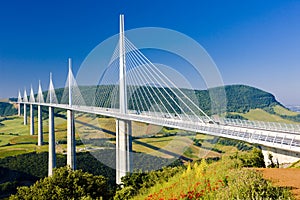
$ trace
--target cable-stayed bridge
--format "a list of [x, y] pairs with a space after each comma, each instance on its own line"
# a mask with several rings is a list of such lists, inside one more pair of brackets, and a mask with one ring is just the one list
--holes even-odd
[[84, 87], [78, 85], [72, 71], [71, 59], [69, 59], [69, 72], [63, 94], [59, 99], [54, 88], [51, 73], [47, 97], [43, 95], [41, 84], [39, 84], [37, 95], [35, 95], [31, 86], [29, 98], [25, 89], [23, 99], [19, 90], [18, 101], [19, 107], [18, 114], [21, 115], [21, 104], [24, 104], [24, 125], [27, 125], [27, 105], [30, 105], [30, 133], [34, 135], [34, 106], [38, 106], [38, 145], [43, 145], [43, 134], [42, 107], [49, 107], [49, 175], [52, 175], [52, 169], [56, 167], [55, 140], [54, 108], [67, 109], [67, 163], [72, 169], [76, 168], [75, 158], [76, 152], [75, 143], [74, 112], [89, 113], [111, 117], [116, 119], [116, 159], [117, 183], [121, 183], [121, 177], [131, 170], [131, 162], [130, 153], [132, 149], [132, 121], [140, 122], [195, 132], [254, 143], [264, 146], [292, 152], [300, 153], [300, 125], [269, 122], [263, 122], [213, 117], [213, 113], [207, 114], [199, 105], [200, 100], [191, 89], [184, 89], [169, 76], [164, 73], [158, 66], [154, 64], [124, 36], [124, 18], [121, 14], [119, 41], [108, 65], [97, 86], [93, 86], [91, 91], [87, 94], [83, 92]]

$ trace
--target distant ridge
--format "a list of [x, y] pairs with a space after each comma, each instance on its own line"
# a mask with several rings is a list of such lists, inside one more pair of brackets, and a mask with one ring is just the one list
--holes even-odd
[[[277, 105], [284, 107], [275, 98], [272, 94], [256, 88], [251, 86], [243, 85], [226, 85], [225, 89], [227, 100], [227, 112], [245, 113], [252, 109], [262, 109], [271, 112], [271, 108]], [[199, 101], [200, 106], [206, 113], [210, 114], [211, 106], [209, 91], [207, 90], [196, 90], [195, 94]], [[12, 115], [17, 114], [17, 110], [15, 105], [5, 102], [0, 102], [0, 116]], [[107, 92], [107, 88], [112, 86], [84, 86], [80, 88], [81, 92], [84, 97], [90, 97], [91, 92], [95, 92], [96, 88], [99, 93], [103, 92]], [[59, 100], [62, 96], [64, 89], [64, 88], [56, 89], [56, 94]], [[85, 99], [87, 104], [91, 104], [92, 99]], [[220, 87], [216, 88], [208, 89], [213, 90], [220, 89]], [[47, 91], [44, 92], [44, 97], [46, 97]], [[131, 106], [129, 101], [128, 107]], [[152, 87], [150, 86], [143, 86], [146, 87]]]
[[257, 108], [264, 109], [268, 110], [271, 107], [278, 105], [284, 107], [280, 102], [278, 102], [273, 94], [267, 92], [257, 88], [245, 85], [227, 85], [226, 87], [225, 85], [225, 90], [227, 98], [227, 112], [238, 112], [243, 113], [247, 112], [251, 109], [255, 109]]

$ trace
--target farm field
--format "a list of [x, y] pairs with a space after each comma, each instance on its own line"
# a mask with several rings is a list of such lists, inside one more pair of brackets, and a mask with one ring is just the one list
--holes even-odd
[[[174, 129], [169, 129], [157, 126], [145, 124], [137, 122], [133, 122], [132, 126], [133, 134], [133, 151], [139, 153], [145, 153], [164, 158], [184, 158], [186, 161], [191, 160], [196, 160], [202, 157], [206, 158], [211, 157], [221, 157], [223, 153], [236, 151], [236, 147], [220, 145], [213, 141], [217, 139], [211, 136], [181, 131]], [[44, 146], [37, 146], [38, 135], [29, 135], [29, 125], [23, 126], [23, 117], [11, 116], [3, 120], [0, 129], [0, 158], [32, 152], [43, 152], [48, 151], [48, 121], [46, 118], [43, 123], [44, 137]], [[103, 118], [96, 116], [92, 116], [79, 113], [76, 117], [76, 132], [77, 152], [95, 148], [114, 148], [115, 142], [115, 119], [111, 118]], [[56, 153], [66, 153], [67, 146], [66, 145], [66, 120], [62, 117], [55, 117], [55, 126], [56, 148]], [[37, 121], [34, 125], [37, 133]], [[195, 141], [201, 141], [201, 145], [195, 143]]]
[[264, 178], [272, 181], [274, 185], [284, 187], [291, 187], [291, 191], [295, 198], [295, 199], [300, 200], [300, 168], [286, 168], [288, 169], [282, 168], [259, 168], [255, 170], [262, 172]]
[[[265, 110], [257, 108], [258, 109], [252, 109], [248, 112], [244, 113], [234, 113], [232, 114], [237, 114], [249, 120], [263, 121], [270, 122], [288, 123], [297, 123], [287, 119], [284, 119], [278, 115], [274, 114], [270, 114], [270, 113], [265, 111]], [[278, 110], [282, 110], [286, 113], [289, 112], [285, 110], [281, 107], [276, 108], [278, 109], [274, 109], [278, 112], [280, 111]], [[292, 113], [295, 113], [290, 111], [289, 116], [293, 116]]]

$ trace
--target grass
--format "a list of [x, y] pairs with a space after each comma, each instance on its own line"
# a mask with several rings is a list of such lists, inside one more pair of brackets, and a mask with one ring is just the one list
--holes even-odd
[[298, 160], [298, 161], [294, 163], [290, 166], [288, 167], [291, 168], [299, 168], [300, 170], [300, 160]]
[[0, 152], [3, 145], [4, 146], [10, 144], [10, 141], [19, 137], [27, 135], [29, 132], [29, 127], [25, 127], [23, 124], [23, 118], [15, 117], [17, 116], [14, 116], [10, 117], [6, 117], [1, 123], [5, 126], [0, 126], [0, 134], [1, 132], [0, 139]]
[[11, 139], [15, 138], [18, 136], [6, 135], [0, 135], [0, 149], [2, 145], [3, 146], [4, 146], [9, 144]]
[[275, 113], [281, 115], [291, 116], [295, 116], [299, 114], [300, 113], [294, 112], [281, 106], [277, 105], [273, 107]]
[[[29, 135], [29, 125], [23, 126], [23, 117], [13, 116], [10, 116], [0, 123], [5, 125], [0, 127], [0, 134], [1, 132], [0, 138], [1, 142], [0, 143], [0, 158], [21, 154], [23, 153], [48, 151], [48, 145], [44, 145], [40, 147], [36, 145], [37, 143], [37, 135]], [[55, 132], [56, 140], [66, 139], [66, 120], [61, 118], [55, 117]], [[48, 120], [46, 119], [43, 124], [44, 138], [44, 142], [48, 142]], [[35, 117], [35, 133], [37, 133], [37, 120]]]
[[20, 135], [25, 135], [29, 133], [29, 125], [28, 127], [23, 125], [23, 118], [15, 116], [9, 116], [11, 117], [6, 117], [4, 121], [0, 122], [5, 125], [3, 126], [1, 126], [0, 129], [0, 133], [5, 133], [7, 134], [12, 133], [16, 133]]
[[[177, 157], [183, 154], [187, 159], [196, 160], [203, 157], [205, 158], [210, 157], [221, 157], [221, 154], [210, 150], [212, 148], [216, 146], [216, 144], [212, 144], [206, 140], [212, 140], [214, 137], [201, 134], [197, 134], [193, 136], [172, 136], [174, 135], [169, 136], [153, 137], [145, 138], [141, 138], [133, 140], [133, 150], [137, 152], [144, 152], [153, 155], [165, 158], [172, 158]], [[193, 142], [192, 138], [203, 139], [202, 146], [206, 148], [196, 146]]]
[[17, 155], [25, 153], [36, 152], [41, 152], [48, 151], [48, 145], [40, 146], [42, 147], [35, 145], [37, 144], [13, 144], [15, 145], [3, 146], [5, 147], [0, 147], [0, 153], [1, 151], [0, 158], [4, 158], [4, 157]]
[[184, 151], [188, 144], [192, 143], [191, 142], [188, 138], [182, 137], [172, 136], [168, 136], [170, 137], [149, 138], [145, 138], [137, 139], [133, 141], [133, 150], [139, 152], [146, 152], [152, 155], [159, 156], [166, 158], [170, 158], [175, 156], [177, 155], [181, 155]]
[[289, 120], [285, 119], [284, 119], [277, 115], [273, 114], [271, 114], [261, 109], [253, 109], [246, 113], [236, 113], [248, 119], [249, 120], [264, 121], [273, 122], [290, 123], [296, 123]]

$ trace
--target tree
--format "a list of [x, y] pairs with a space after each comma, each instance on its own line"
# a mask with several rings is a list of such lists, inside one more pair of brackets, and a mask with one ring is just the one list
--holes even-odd
[[261, 150], [257, 148], [253, 148], [251, 152], [247, 153], [243, 153], [237, 157], [242, 161], [243, 166], [248, 167], [265, 167], [264, 157]]
[[38, 181], [33, 185], [29, 187], [20, 187], [15, 195], [10, 196], [10, 200], [19, 199], [82, 199], [98, 199], [102, 198], [105, 199], [109, 199], [112, 195], [108, 188], [107, 179], [102, 176], [94, 176], [81, 170], [77, 170], [73, 171], [68, 167], [63, 167], [55, 170], [53, 176], [42, 179]]

